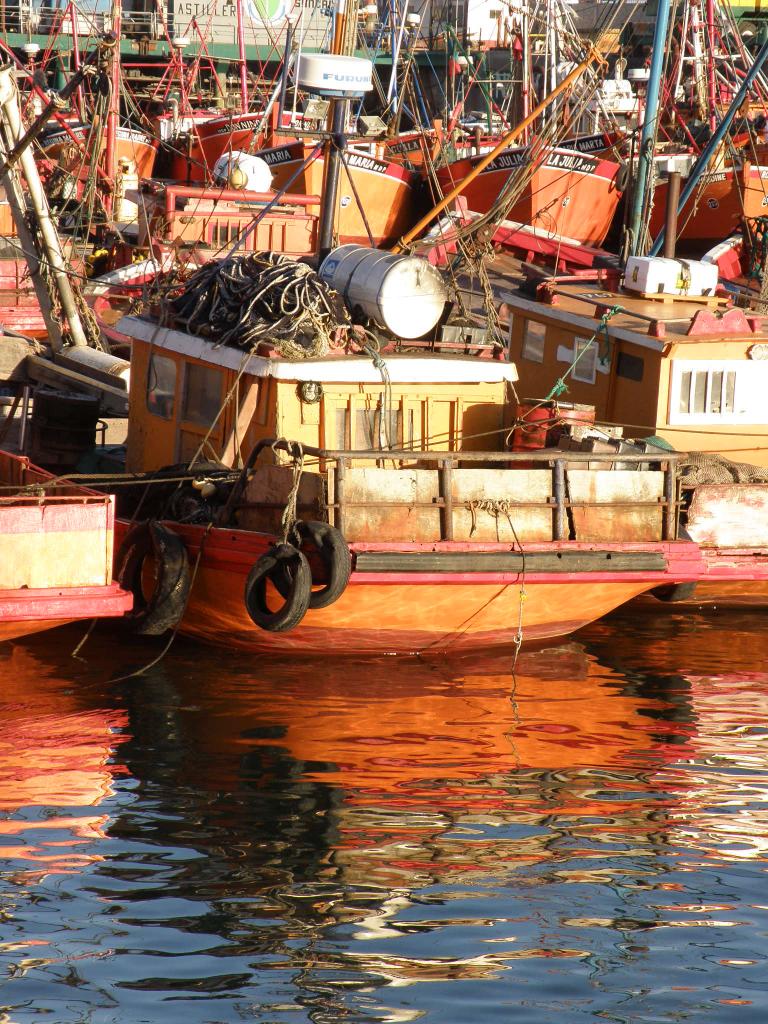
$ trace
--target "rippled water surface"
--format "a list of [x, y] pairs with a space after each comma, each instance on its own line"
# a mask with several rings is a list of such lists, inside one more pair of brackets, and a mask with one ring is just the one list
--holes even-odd
[[102, 631], [86, 643], [83, 662], [70, 657], [82, 631], [70, 629], [0, 648], [0, 1021], [196, 1024], [249, 1021], [283, 1024], [422, 1020], [430, 1024], [703, 1021], [768, 1021], [768, 815], [768, 637], [764, 614], [690, 618], [664, 609], [626, 614], [586, 630], [566, 644], [521, 655], [514, 675], [509, 657], [430, 661], [272, 661], [195, 646], [180, 639], [161, 663], [136, 680], [109, 684], [108, 677], [153, 659], [159, 648], [123, 648]]

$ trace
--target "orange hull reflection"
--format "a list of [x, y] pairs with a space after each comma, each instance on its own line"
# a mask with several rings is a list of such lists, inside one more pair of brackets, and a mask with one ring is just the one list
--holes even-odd
[[[89, 852], [91, 840], [103, 838], [107, 816], [97, 809], [112, 792], [113, 767], [109, 763], [115, 747], [124, 737], [117, 733], [127, 725], [127, 714], [113, 710], [89, 708], [57, 673], [53, 674], [25, 647], [10, 646], [0, 649], [0, 670], [4, 682], [0, 702], [0, 809], [7, 817], [0, 822], [0, 856], [22, 862], [26, 866], [15, 872], [14, 879], [29, 882], [51, 873], [74, 873], [101, 857]], [[55, 841], [44, 836], [56, 833]]]

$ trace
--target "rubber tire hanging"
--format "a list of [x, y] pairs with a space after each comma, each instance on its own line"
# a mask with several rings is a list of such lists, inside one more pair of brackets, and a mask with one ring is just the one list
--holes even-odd
[[[116, 577], [122, 587], [134, 595], [134, 609], [125, 618], [132, 632], [138, 635], [159, 636], [179, 624], [186, 608], [191, 584], [191, 576], [187, 551], [180, 537], [168, 528], [154, 521], [147, 521], [132, 528], [124, 538], [116, 560]], [[145, 562], [149, 556], [153, 559], [154, 586], [150, 595], [145, 595], [143, 584]]]
[[[253, 623], [268, 632], [286, 632], [296, 627], [302, 620], [310, 605], [312, 579], [310, 567], [305, 555], [292, 544], [283, 543], [274, 545], [258, 559], [250, 571], [245, 586], [244, 599], [247, 612]], [[285, 599], [283, 606], [276, 611], [272, 611], [267, 604], [267, 585], [270, 580], [278, 591], [277, 579], [288, 580], [287, 594], [281, 594]]]
[[[311, 591], [309, 607], [314, 610], [327, 607], [337, 601], [347, 587], [351, 573], [352, 562], [348, 544], [339, 530], [325, 522], [298, 520], [294, 526], [294, 533], [298, 535], [301, 550], [306, 552], [307, 546], [314, 548], [323, 564], [328, 582], [320, 589]], [[286, 563], [285, 571], [278, 574], [273, 581], [282, 596], [287, 596], [291, 583], [289, 575], [290, 566]]]

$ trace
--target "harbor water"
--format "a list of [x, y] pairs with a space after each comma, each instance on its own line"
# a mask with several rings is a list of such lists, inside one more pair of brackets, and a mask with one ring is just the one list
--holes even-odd
[[73, 658], [84, 628], [68, 628], [0, 648], [0, 1022], [71, 1024], [186, 1024], [380, 1022], [553, 1024], [557, 1022], [763, 1022], [767, 1019], [768, 863], [768, 639], [763, 612], [735, 612], [707, 617], [656, 607], [618, 614], [557, 645], [510, 655], [456, 659], [270, 660], [198, 646], [180, 637], [157, 664], [134, 678], [109, 681], [156, 659], [162, 647], [116, 641], [113, 628], [101, 624]]

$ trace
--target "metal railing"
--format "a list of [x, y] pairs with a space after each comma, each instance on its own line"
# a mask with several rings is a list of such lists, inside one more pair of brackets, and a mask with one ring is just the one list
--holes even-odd
[[[675, 452], [645, 453], [601, 453], [548, 449], [520, 452], [498, 451], [362, 450], [331, 450], [302, 445], [283, 439], [263, 439], [254, 446], [218, 518], [219, 525], [231, 524], [259, 455], [267, 449], [284, 451], [296, 459], [309, 456], [322, 464], [335, 463], [334, 500], [326, 506], [335, 510], [335, 524], [343, 534], [346, 511], [353, 506], [379, 508], [389, 505], [439, 508], [441, 522], [440, 541], [454, 540], [454, 504], [463, 508], [465, 503], [456, 503], [453, 496], [453, 472], [460, 464], [513, 469], [516, 463], [527, 469], [531, 464], [550, 467], [552, 475], [552, 494], [547, 501], [536, 501], [509, 499], [510, 506], [522, 508], [548, 508], [553, 514], [553, 540], [570, 540], [569, 510], [578, 508], [662, 509], [662, 539], [668, 542], [678, 537], [679, 481], [677, 462], [681, 455]], [[438, 472], [438, 496], [428, 502], [348, 501], [345, 494], [346, 475], [352, 462], [380, 462], [433, 463]], [[655, 466], [664, 472], [663, 497], [651, 500], [594, 502], [574, 501], [569, 497], [566, 472], [576, 464], [588, 468], [588, 463]]]

